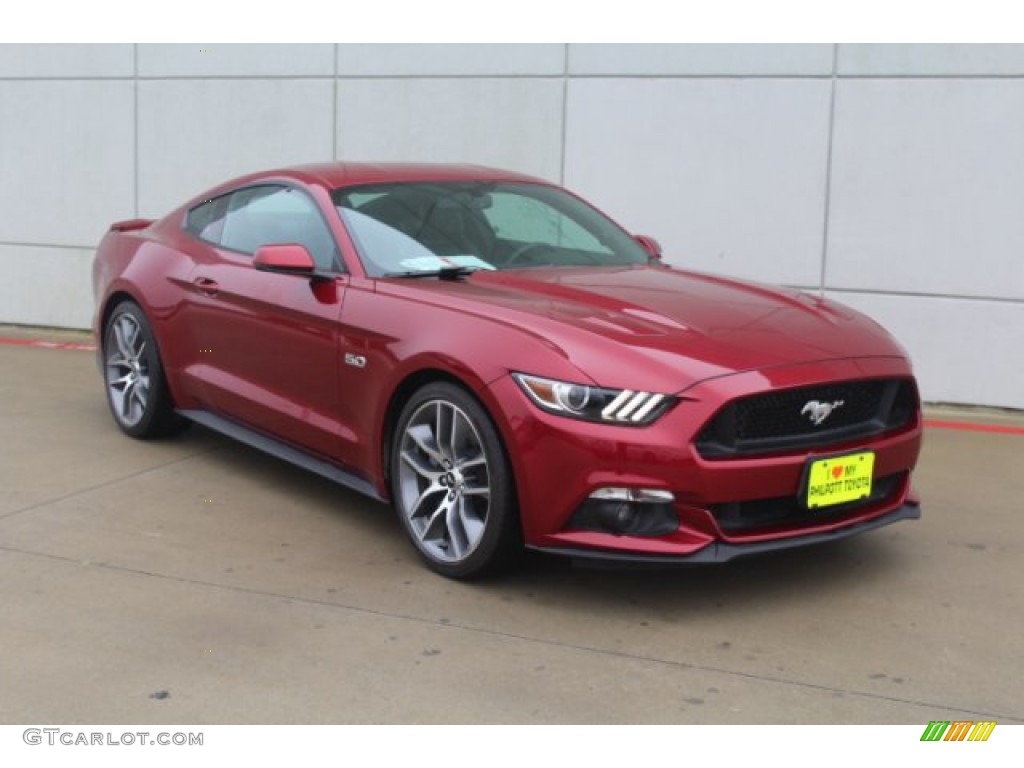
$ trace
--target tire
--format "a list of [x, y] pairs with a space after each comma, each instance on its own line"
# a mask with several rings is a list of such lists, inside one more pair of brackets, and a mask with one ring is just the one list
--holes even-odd
[[166, 436], [180, 432], [188, 423], [175, 413], [156, 341], [149, 324], [141, 308], [132, 301], [122, 301], [112, 312], [105, 326], [103, 337], [103, 372], [108, 404], [117, 426], [129, 436], [142, 439]]
[[390, 457], [390, 473], [392, 500], [408, 536], [429, 568], [449, 578], [466, 580], [493, 574], [514, 564], [523, 550], [514, 480], [501, 438], [485, 409], [466, 390], [447, 382], [433, 382], [419, 389], [405, 404], [393, 433]]

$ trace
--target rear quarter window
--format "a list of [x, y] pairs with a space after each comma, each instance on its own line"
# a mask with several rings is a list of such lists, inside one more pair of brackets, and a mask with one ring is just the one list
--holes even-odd
[[200, 204], [189, 210], [186, 216], [185, 229], [196, 237], [214, 244], [218, 244], [223, 229], [229, 196], [225, 195]]

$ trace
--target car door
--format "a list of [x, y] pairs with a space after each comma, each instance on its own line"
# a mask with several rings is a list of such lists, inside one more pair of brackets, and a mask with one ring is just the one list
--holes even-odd
[[[338, 323], [349, 277], [340, 270], [336, 243], [315, 201], [300, 188], [283, 184], [264, 184], [239, 190], [206, 205], [220, 206], [197, 219], [193, 232], [206, 246], [194, 249], [195, 267], [190, 275], [185, 323], [198, 350], [197, 363], [191, 370], [199, 398], [207, 408], [273, 436], [332, 458], [338, 458], [343, 427], [339, 419], [338, 356]], [[298, 242], [306, 247], [317, 263], [318, 277], [260, 271], [253, 266], [253, 255], [261, 245]]]

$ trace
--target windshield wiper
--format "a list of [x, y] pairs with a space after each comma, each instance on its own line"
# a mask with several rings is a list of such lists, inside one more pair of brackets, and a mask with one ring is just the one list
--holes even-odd
[[381, 277], [388, 278], [418, 278], [435, 277], [445, 280], [456, 280], [467, 276], [479, 270], [479, 267], [457, 266], [447, 266], [432, 270], [424, 270], [404, 271], [384, 273]]

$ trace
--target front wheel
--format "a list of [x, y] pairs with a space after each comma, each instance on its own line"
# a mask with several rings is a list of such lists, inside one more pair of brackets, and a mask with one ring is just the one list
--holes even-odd
[[508, 566], [522, 550], [521, 536], [512, 474], [499, 434], [483, 407], [463, 389], [447, 382], [434, 382], [418, 390], [403, 408], [393, 437], [390, 472], [393, 502], [412, 542], [431, 569], [447, 577], [461, 579], [475, 578]]

